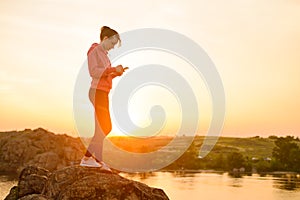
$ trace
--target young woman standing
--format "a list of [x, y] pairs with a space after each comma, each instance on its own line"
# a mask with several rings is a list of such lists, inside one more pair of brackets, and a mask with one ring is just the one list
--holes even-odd
[[115, 67], [112, 67], [109, 57], [107, 55], [108, 51], [114, 48], [117, 43], [121, 44], [120, 36], [116, 31], [106, 26], [101, 27], [100, 39], [100, 43], [94, 43], [90, 48], [87, 53], [88, 61], [88, 65], [89, 73], [92, 79], [91, 86], [89, 92], [89, 98], [94, 107], [95, 113], [95, 126], [94, 135], [80, 164], [81, 166], [96, 167], [102, 167], [103, 169], [110, 170], [110, 169], [102, 160], [102, 154], [103, 144], [104, 138], [108, 135], [112, 128], [112, 127], [109, 109], [109, 93], [112, 86], [112, 79], [117, 76], [121, 76], [125, 70], [121, 64]]

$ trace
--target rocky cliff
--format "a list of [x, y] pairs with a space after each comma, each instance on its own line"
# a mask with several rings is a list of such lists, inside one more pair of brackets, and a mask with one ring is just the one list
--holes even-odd
[[79, 138], [75, 138], [65, 135], [57, 135], [41, 128], [39, 128], [34, 130], [26, 129], [22, 131], [0, 132], [0, 172], [19, 172], [28, 165], [42, 167], [50, 171], [59, 169], [76, 164], [79, 162], [83, 155], [84, 150], [84, 146]]
[[37, 167], [29, 166], [22, 171], [19, 178], [18, 186], [13, 187], [5, 200], [48, 200], [52, 199], [61, 200], [85, 199], [94, 200], [153, 200], [167, 200], [168, 198], [164, 191], [160, 189], [150, 187], [142, 183], [126, 179], [116, 174], [96, 168], [92, 168], [76, 166], [72, 166], [51, 172], [45, 169]]

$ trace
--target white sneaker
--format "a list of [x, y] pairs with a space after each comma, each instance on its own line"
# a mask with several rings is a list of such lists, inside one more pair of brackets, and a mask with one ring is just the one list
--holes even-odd
[[104, 170], [112, 172], [112, 171], [107, 164], [102, 161], [99, 163], [102, 165], [101, 169], [105, 169]]
[[101, 165], [97, 162], [96, 161], [93, 157], [88, 157], [84, 156], [81, 160], [80, 166], [93, 167], [101, 167]]

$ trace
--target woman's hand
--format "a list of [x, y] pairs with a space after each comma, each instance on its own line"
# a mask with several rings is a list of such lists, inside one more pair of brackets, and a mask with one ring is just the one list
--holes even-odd
[[114, 68], [116, 68], [116, 72], [118, 76], [121, 76], [123, 74], [124, 70], [123, 66], [121, 65], [119, 65]]
[[115, 68], [115, 72], [113, 72], [109, 75], [117, 76], [121, 76], [125, 70], [130, 69], [128, 67], [124, 67], [121, 65], [117, 65], [119, 66], [113, 67]]

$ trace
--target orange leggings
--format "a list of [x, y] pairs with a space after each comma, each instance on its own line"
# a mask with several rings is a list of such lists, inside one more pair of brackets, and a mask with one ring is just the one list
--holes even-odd
[[109, 101], [108, 94], [110, 93], [100, 90], [90, 88], [89, 92], [89, 98], [94, 107], [95, 111], [95, 126], [94, 135], [90, 143], [86, 153], [85, 156], [89, 157], [93, 155], [93, 153], [97, 161], [102, 161], [102, 157], [103, 141], [105, 137], [109, 134], [112, 128], [111, 119], [109, 109]]

